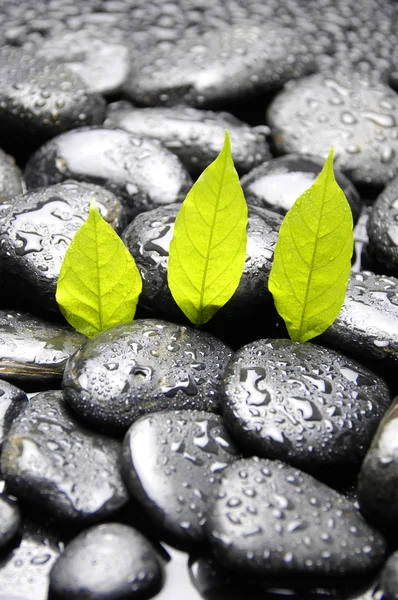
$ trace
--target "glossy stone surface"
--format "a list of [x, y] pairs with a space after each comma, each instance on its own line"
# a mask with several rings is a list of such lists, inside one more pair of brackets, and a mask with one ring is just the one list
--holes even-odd
[[47, 186], [70, 179], [99, 184], [119, 196], [125, 207], [130, 220], [138, 213], [162, 205], [183, 200], [191, 185], [191, 179], [179, 160], [175, 155], [164, 148], [158, 141], [136, 137], [120, 129], [114, 130], [102, 128], [83, 128], [57, 136], [43, 146], [31, 156], [26, 166], [25, 173], [26, 180], [29, 187]]
[[106, 95], [118, 92], [128, 77], [131, 59], [129, 47], [116, 39], [110, 39], [99, 31], [95, 34], [84, 30], [74, 31], [48, 38], [44, 43], [38, 45], [36, 56], [53, 63], [62, 64], [82, 78], [90, 92], [98, 93]]
[[27, 192], [11, 199], [6, 207], [0, 211], [0, 266], [8, 275], [7, 279], [9, 287], [17, 292], [23, 289], [26, 296], [34, 296], [34, 301], [46, 309], [58, 313], [59, 309], [55, 296], [58, 277], [66, 252], [75, 233], [87, 219], [91, 200], [95, 198], [99, 210], [104, 218], [116, 231], [120, 231], [125, 219], [122, 206], [118, 198], [106, 189], [94, 184], [72, 181], [67, 181], [60, 184]]
[[396, 368], [398, 357], [398, 283], [397, 278], [378, 275], [365, 270], [351, 275], [349, 279], [346, 297], [342, 308], [334, 323], [318, 338], [319, 342], [351, 356], [381, 373], [388, 373]]
[[124, 439], [123, 452], [123, 474], [130, 493], [144, 507], [152, 522], [154, 522], [166, 540], [170, 538], [177, 544], [189, 545], [203, 542], [205, 538], [204, 530], [206, 502], [221, 479], [225, 468], [240, 456], [233, 441], [220, 416], [202, 411], [163, 411], [142, 417], [130, 427]]
[[17, 416], [23, 411], [26, 406], [28, 399], [24, 391], [4, 380], [0, 380], [0, 449], [2, 446], [3, 442], [12, 423]]
[[[26, 191], [26, 187], [20, 168], [18, 167], [14, 158], [0, 149], [0, 203], [5, 202], [13, 197]], [[0, 204], [0, 211], [2, 208], [2, 204]]]
[[381, 572], [380, 577], [380, 585], [383, 595], [383, 600], [398, 600], [398, 552], [396, 551], [390, 555]]
[[271, 157], [265, 135], [259, 130], [250, 127], [229, 113], [224, 112], [220, 113], [183, 106], [174, 107], [132, 108], [116, 108], [110, 111], [104, 125], [113, 128], [121, 128], [138, 137], [152, 137], [161, 141], [162, 145], [177, 155], [192, 175], [196, 178], [214, 160], [222, 149], [224, 141], [225, 129], [229, 133], [235, 168], [241, 174], [248, 172], [254, 167]]
[[214, 31], [208, 31], [194, 40], [189, 36], [182, 36], [166, 55], [157, 45], [140, 55], [133, 66], [130, 80], [125, 86], [124, 91], [135, 102], [146, 106], [186, 104], [199, 107], [235, 101], [248, 96], [269, 92], [281, 88], [286, 81], [309, 72], [314, 66], [313, 56], [298, 33], [274, 24], [265, 24], [261, 27], [250, 23], [237, 25]]
[[398, 276], [398, 178], [395, 178], [385, 187], [383, 191], [378, 197], [372, 207], [367, 226], [367, 230], [369, 238], [369, 244], [367, 249], [370, 257], [378, 263], [380, 271], [389, 275]]
[[72, 356], [65, 369], [62, 385], [69, 405], [86, 420], [104, 429], [126, 430], [141, 415], [167, 409], [193, 409], [214, 412], [219, 410], [220, 385], [226, 364], [231, 355], [230, 349], [215, 337], [205, 332], [157, 319], [138, 319], [132, 322], [114, 327], [91, 338]]
[[355, 72], [336, 76], [317, 74], [302, 79], [289, 85], [275, 97], [268, 110], [267, 118], [270, 125], [275, 146], [279, 153], [315, 154], [326, 158], [329, 149], [333, 144], [335, 155], [335, 164], [354, 184], [381, 189], [398, 171], [397, 155], [398, 149], [398, 95], [388, 86], [360, 78]]
[[[288, 211], [300, 195], [312, 185], [322, 170], [324, 160], [314, 156], [307, 156], [295, 154], [272, 159], [255, 168], [241, 179], [241, 183], [247, 203], [275, 211], [283, 215]], [[350, 205], [353, 216], [354, 222], [358, 220], [361, 209], [361, 200], [359, 194], [349, 180], [339, 171], [335, 168], [334, 173], [337, 183], [342, 189]]]
[[228, 365], [224, 376], [223, 397], [223, 414], [229, 428], [246, 452], [259, 456], [279, 459], [309, 471], [317, 471], [326, 467], [342, 465], [348, 461], [352, 464], [359, 464], [366, 453], [378, 424], [390, 404], [389, 390], [385, 382], [359, 363], [331, 350], [308, 343], [293, 342], [281, 339], [270, 340], [265, 339], [252, 342], [235, 353]]
[[62, 325], [47, 321], [27, 313], [0, 310], [0, 377], [20, 385], [41, 386], [44, 380], [49, 384], [61, 379], [66, 361], [80, 346], [86, 338], [67, 325]]
[[250, 458], [237, 461], [227, 467], [217, 495], [208, 508], [206, 526], [213, 551], [222, 563], [231, 568], [237, 568], [246, 573], [265, 576], [268, 572], [274, 575], [300, 574], [309, 576], [330, 575], [352, 575], [369, 572], [381, 566], [386, 552], [386, 545], [380, 533], [365, 522], [353, 504], [343, 496], [305, 473], [280, 462], [267, 459]]
[[21, 524], [21, 516], [16, 502], [11, 500], [6, 495], [0, 495], [0, 547], [2, 550], [17, 533]]
[[1, 469], [9, 490], [13, 493], [37, 504], [59, 519], [83, 521], [95, 521], [108, 517], [127, 502], [127, 493], [120, 474], [121, 445], [120, 441], [89, 430], [78, 421], [65, 404], [62, 392], [55, 390], [40, 393], [31, 398], [25, 410], [14, 422], [3, 445], [1, 460]]
[[379, 426], [368, 451], [362, 464], [358, 480], [358, 499], [361, 511], [370, 520], [378, 525], [391, 531], [398, 531], [398, 494], [396, 484], [398, 476], [398, 400], [396, 397], [393, 404], [384, 416]]
[[127, 600], [138, 597], [150, 598], [158, 592], [163, 582], [163, 566], [150, 542], [140, 533], [129, 526], [118, 523], [104, 523], [85, 530], [71, 541], [53, 565], [50, 574], [50, 597], [59, 600], [83, 600], [90, 598], [97, 600]]

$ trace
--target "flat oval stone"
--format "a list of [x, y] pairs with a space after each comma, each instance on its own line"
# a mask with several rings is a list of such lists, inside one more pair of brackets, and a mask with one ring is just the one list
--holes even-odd
[[379, 263], [381, 269], [384, 273], [389, 275], [398, 276], [398, 178], [396, 178], [388, 183], [373, 205], [370, 214], [367, 226], [367, 230], [369, 238], [369, 242], [367, 250], [371, 258]]
[[21, 521], [21, 516], [16, 502], [8, 498], [7, 496], [0, 494], [0, 549], [3, 549], [8, 543], [17, 533], [20, 527]]
[[393, 404], [386, 413], [381, 421], [368, 451], [362, 464], [358, 479], [358, 500], [361, 511], [368, 519], [384, 529], [392, 531], [398, 531], [398, 492], [396, 484], [398, 473], [398, 398], [395, 398]]
[[0, 149], [0, 211], [2, 208], [2, 203], [26, 191], [26, 187], [20, 168], [18, 167], [14, 158]]
[[60, 325], [40, 318], [27, 313], [0, 310], [0, 377], [20, 385], [39, 388], [46, 381], [48, 386], [61, 379], [67, 359], [79, 348], [86, 338], [68, 325]]
[[335, 351], [308, 343], [293, 342], [285, 339], [266, 339], [253, 342], [236, 352], [228, 364], [224, 377], [223, 415], [229, 428], [244, 450], [259, 456], [280, 459], [308, 471], [318, 471], [327, 467], [361, 462], [370, 444], [379, 422], [390, 404], [390, 395], [386, 383], [365, 367]]
[[102, 124], [105, 116], [105, 102], [101, 95], [89, 92], [81, 78], [63, 65], [52, 64], [10, 46], [1, 48], [0, 55], [0, 130], [4, 140], [9, 135], [36, 146], [45, 140], [66, 130], [81, 126]]
[[382, 592], [382, 596], [383, 600], [398, 600], [398, 551], [394, 551], [389, 557], [382, 570], [380, 574], [380, 588]]
[[92, 598], [96, 600], [127, 600], [137, 597], [151, 598], [161, 589], [164, 577], [162, 564], [155, 550], [147, 539], [140, 533], [131, 527], [120, 523], [103, 523], [86, 529], [71, 541], [53, 565], [50, 574], [50, 597], [55, 597], [59, 600], [77, 600], [85, 598]]
[[284, 153], [316, 154], [325, 158], [330, 147], [334, 145], [335, 157], [335, 166], [339, 169], [355, 184], [369, 189], [380, 190], [398, 171], [397, 153], [398, 149], [398, 95], [386, 85], [379, 83], [373, 83], [353, 73], [336, 77], [320, 74], [309, 76], [289, 85], [275, 97], [268, 110], [268, 123], [271, 127], [274, 143], [278, 152]]
[[37, 504], [59, 519], [86, 521], [100, 520], [112, 514], [126, 503], [128, 498], [119, 470], [121, 455], [121, 441], [92, 431], [83, 426], [70, 411], [64, 401], [62, 392], [58, 390], [40, 392], [31, 398], [25, 410], [14, 422], [4, 443], [1, 458], [1, 470], [9, 490], [16, 495]]
[[[313, 184], [323, 168], [324, 160], [314, 156], [305, 156], [296, 154], [289, 155], [268, 160], [251, 171], [241, 179], [241, 183], [247, 203], [275, 211], [283, 215], [290, 209], [299, 196]], [[334, 172], [337, 183], [342, 189], [350, 205], [355, 223], [358, 219], [361, 211], [361, 199], [355, 188], [347, 178], [337, 168]]]
[[207, 333], [188, 327], [156, 319], [138, 319], [132, 322], [111, 328], [91, 338], [74, 355], [66, 366], [62, 384], [66, 399], [72, 408], [91, 423], [106, 429], [126, 429], [141, 415], [167, 409], [192, 409], [218, 412], [221, 380], [226, 364], [231, 356], [231, 350], [215, 337]]
[[13, 422], [25, 408], [28, 400], [26, 393], [17, 387], [6, 381], [0, 379], [0, 450], [4, 440]]
[[318, 339], [320, 343], [334, 348], [347, 354], [383, 374], [394, 372], [398, 363], [398, 282], [397, 278], [378, 275], [365, 270], [357, 273], [352, 273], [349, 279], [346, 296], [342, 309], [333, 324]]
[[199, 107], [207, 105], [229, 102], [281, 88], [286, 81], [295, 77], [299, 77], [313, 69], [314, 61], [310, 51], [296, 31], [271, 23], [265, 23], [260, 26], [250, 23], [245, 23], [207, 32], [197, 36], [182, 36], [166, 54], [158, 44], [135, 57], [130, 80], [124, 87], [125, 93], [136, 103], [147, 106], [186, 104]]
[[52, 566], [59, 555], [63, 544], [63, 537], [60, 533], [47, 518], [42, 522], [34, 521], [26, 516], [22, 521], [20, 529], [21, 540], [18, 545], [2, 556], [0, 568], [0, 600], [48, 600], [49, 574]]
[[236, 461], [226, 468], [216, 496], [211, 499], [208, 506], [206, 527], [211, 545], [216, 557], [225, 565], [246, 574], [266, 575], [345, 576], [366, 573], [376, 569], [382, 564], [386, 550], [386, 544], [381, 534], [364, 520], [352, 502], [306, 473], [280, 462], [255, 457]]
[[224, 469], [240, 456], [231, 437], [220, 416], [197, 410], [163, 411], [142, 417], [129, 428], [123, 443], [123, 473], [126, 484], [132, 497], [138, 500], [166, 540], [171, 538], [176, 544], [192, 544], [204, 542], [205, 538], [204, 530], [206, 501], [223, 475]]
[[[227, 333], [233, 328], [231, 340], [239, 335], [234, 319], [240, 319], [241, 329], [250, 329], [254, 335], [258, 334], [260, 326], [264, 326], [264, 335], [270, 335], [277, 317], [272, 297], [268, 289], [267, 283], [272, 264], [273, 254], [281, 221], [281, 216], [257, 207], [249, 207], [249, 215], [247, 232], [248, 236], [244, 268], [238, 288], [228, 302], [215, 314], [209, 325], [213, 331], [213, 327], [224, 340]], [[167, 271], [169, 248], [174, 229], [174, 224], [180, 205], [170, 205], [137, 216], [124, 231], [122, 238], [134, 258], [143, 280], [143, 288], [139, 301], [141, 306], [163, 316], [185, 322], [186, 318], [172, 296], [167, 283]]]
[[192, 184], [190, 176], [177, 157], [165, 148], [156, 140], [136, 137], [121, 129], [91, 128], [82, 128], [57, 136], [45, 144], [31, 156], [26, 166], [25, 173], [28, 186], [33, 188], [51, 185], [69, 179], [99, 184], [119, 196], [128, 214], [129, 221], [138, 213], [162, 205], [183, 201]]
[[127, 79], [130, 69], [130, 48], [119, 40], [113, 40], [99, 31], [94, 34], [86, 29], [66, 32], [46, 39], [37, 49], [36, 56], [50, 62], [66, 65], [72, 71], [81, 77], [85, 83], [89, 92], [107, 95], [117, 93]]
[[229, 113], [204, 110], [183, 106], [176, 107], [130, 108], [122, 108], [110, 111], [104, 125], [110, 127], [123, 129], [138, 137], [153, 137], [161, 141], [162, 145], [177, 155], [194, 178], [198, 177], [202, 172], [218, 155], [223, 148], [225, 129], [229, 133], [233, 155], [234, 164], [237, 171], [242, 174], [247, 172], [260, 163], [271, 158], [270, 152], [264, 135], [255, 129], [250, 127]]
[[104, 218], [116, 231], [120, 231], [124, 223], [124, 215], [121, 203], [115, 195], [102, 187], [88, 183], [73, 181], [67, 181], [56, 185], [29, 191], [10, 200], [7, 209], [0, 210], [0, 232], [2, 239], [0, 246], [0, 265], [8, 275], [8, 285], [14, 289], [25, 289], [25, 295], [33, 296], [42, 308], [59, 313], [59, 308], [55, 298], [56, 288], [59, 274], [66, 252], [75, 233], [87, 219], [91, 200], [95, 198], [99, 210]]

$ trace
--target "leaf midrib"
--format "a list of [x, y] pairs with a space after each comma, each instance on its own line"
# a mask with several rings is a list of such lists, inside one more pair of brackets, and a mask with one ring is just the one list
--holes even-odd
[[209, 240], [207, 245], [207, 249], [205, 259], [205, 263], [203, 271], [200, 293], [199, 308], [200, 322], [202, 315], [204, 309], [203, 304], [204, 295], [206, 286], [205, 287], [205, 283], [207, 278], [207, 274], [209, 262], [210, 252], [214, 231], [215, 224], [218, 211], [218, 206], [220, 201], [221, 195], [221, 191], [223, 188], [223, 182], [225, 174], [226, 168], [226, 158], [223, 163], [220, 181], [217, 193], [217, 198], [214, 209], [210, 232]]
[[321, 210], [320, 212], [320, 216], [318, 220], [315, 238], [314, 249], [312, 253], [311, 259], [309, 267], [310, 271], [305, 292], [303, 304], [303, 309], [301, 314], [299, 326], [298, 331], [298, 340], [301, 341], [302, 334], [302, 330], [305, 316], [307, 311], [307, 304], [309, 292], [311, 285], [313, 274], [313, 266], [318, 244], [318, 240], [320, 225], [323, 215], [324, 206], [325, 202], [326, 189], [329, 176], [325, 176], [324, 180]]
[[103, 330], [102, 308], [102, 304], [101, 281], [100, 275], [99, 258], [99, 246], [98, 241], [97, 222], [97, 218], [94, 217], [95, 244], [96, 258], [97, 283], [98, 297], [98, 304], [99, 326], [99, 331]]

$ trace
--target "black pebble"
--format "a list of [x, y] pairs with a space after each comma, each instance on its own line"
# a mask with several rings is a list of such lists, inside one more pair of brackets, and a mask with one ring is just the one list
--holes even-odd
[[21, 518], [17, 503], [3, 495], [0, 495], [0, 549], [2, 550], [16, 534], [20, 528]]
[[[20, 169], [17, 165], [14, 158], [0, 149], [0, 203], [5, 203], [13, 197], [22, 193], [27, 189]], [[0, 204], [0, 210], [4, 209], [3, 208], [2, 204]]]
[[329, 349], [308, 343], [301, 343], [283, 339], [266, 339], [253, 342], [236, 352], [228, 364], [224, 377], [223, 413], [229, 428], [244, 450], [263, 457], [280, 459], [311, 472], [348, 463], [359, 464], [366, 453], [378, 424], [390, 403], [389, 389], [383, 380], [357, 362]]
[[121, 441], [91, 431], [81, 424], [65, 405], [61, 391], [46, 391], [33, 396], [22, 414], [15, 419], [4, 443], [1, 458], [1, 469], [9, 490], [16, 495], [37, 504], [59, 519], [65, 519], [79, 521], [94, 521], [102, 519], [112, 514], [126, 503], [128, 498], [119, 470], [121, 458]]
[[215, 337], [192, 328], [156, 319], [138, 319], [132, 322], [114, 327], [91, 338], [74, 355], [65, 367], [63, 386], [66, 399], [72, 408], [88, 421], [107, 430], [126, 430], [139, 416], [161, 410], [195, 409], [215, 412], [219, 410], [220, 385], [226, 364], [231, 355], [230, 349]]
[[27, 185], [32, 188], [47, 186], [70, 179], [98, 184], [108, 189], [120, 197], [130, 220], [137, 214], [164, 204], [183, 201], [192, 184], [192, 180], [180, 161], [173, 153], [163, 147], [159, 141], [147, 138], [140, 138], [120, 129], [97, 128], [76, 129], [56, 137], [45, 144], [31, 156], [26, 166], [25, 173]]
[[140, 533], [131, 527], [120, 523], [104, 523], [90, 528], [82, 532], [67, 545], [64, 551], [53, 565], [50, 574], [50, 599], [55, 600], [123, 600], [151, 598], [161, 589], [164, 577], [162, 563], [149, 541]]
[[105, 126], [124, 129], [137, 137], [153, 137], [161, 141], [162, 145], [177, 155], [193, 177], [198, 177], [207, 166], [215, 159], [223, 148], [225, 131], [229, 133], [234, 164], [238, 173], [242, 174], [271, 157], [265, 137], [262, 132], [250, 127], [229, 113], [197, 109], [184, 106], [144, 108], [122, 107], [111, 110], [104, 124]]
[[398, 551], [391, 554], [384, 566], [380, 574], [380, 588], [382, 592], [383, 596], [382, 595], [383, 600], [398, 600]]
[[214, 553], [223, 564], [244, 574], [264, 575], [304, 575], [313, 577], [320, 576], [365, 574], [376, 569], [382, 564], [386, 550], [384, 539], [378, 531], [364, 521], [354, 505], [343, 496], [305, 473], [283, 463], [266, 459], [251, 458], [234, 462], [226, 469], [216, 497], [208, 507], [206, 527]]
[[0, 449], [12, 423], [24, 409], [28, 400], [26, 393], [22, 390], [8, 382], [0, 379]]
[[389, 182], [383, 191], [378, 197], [372, 207], [367, 226], [367, 230], [369, 238], [369, 242], [367, 250], [371, 259], [379, 263], [379, 271], [389, 275], [398, 276], [398, 178], [393, 178], [395, 179]]
[[126, 435], [123, 447], [123, 473], [126, 484], [132, 496], [140, 502], [163, 536], [177, 543], [188, 545], [203, 542], [205, 538], [204, 530], [206, 501], [223, 475], [224, 469], [240, 456], [234, 443], [220, 416], [200, 411], [163, 411], [142, 417], [131, 426]]
[[290, 84], [275, 97], [268, 110], [268, 122], [271, 127], [274, 144], [277, 151], [283, 153], [315, 154], [325, 158], [333, 144], [335, 155], [335, 166], [339, 169], [355, 184], [369, 191], [380, 190], [398, 171], [397, 155], [398, 151], [398, 96], [391, 88], [381, 83], [374, 83], [360, 77], [355, 72], [333, 76], [326, 74], [312, 75]]

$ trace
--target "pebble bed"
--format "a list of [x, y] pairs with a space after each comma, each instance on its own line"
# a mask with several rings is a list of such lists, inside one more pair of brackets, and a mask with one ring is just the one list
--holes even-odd
[[[0, 18], [0, 600], [225, 600], [397, 600], [398, 596], [398, 137], [398, 7], [394, 0], [198, 0], [66, 0], [3, 2]], [[346, 194], [355, 222], [355, 249], [345, 302], [334, 324], [318, 338], [306, 343], [291, 343], [267, 287], [280, 223], [293, 202], [316, 178], [333, 144], [336, 179]], [[205, 326], [194, 330], [174, 301], [167, 285], [167, 263], [176, 215], [191, 185], [221, 149], [226, 128], [249, 209], [247, 256], [240, 285], [228, 303]], [[93, 195], [102, 214], [132, 253], [144, 281], [135, 321], [108, 329], [88, 340], [65, 323], [54, 298], [60, 267], [72, 237], [86, 218]]]

